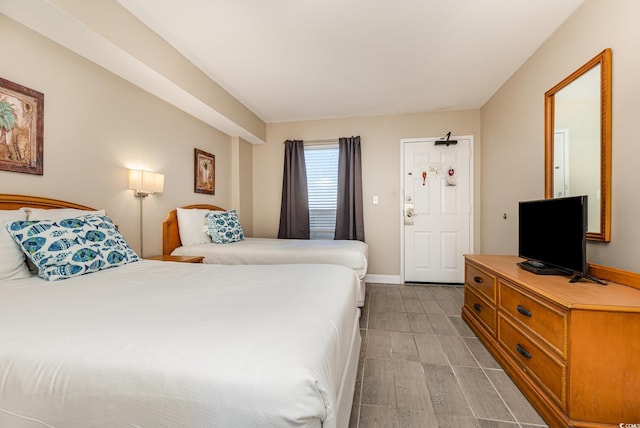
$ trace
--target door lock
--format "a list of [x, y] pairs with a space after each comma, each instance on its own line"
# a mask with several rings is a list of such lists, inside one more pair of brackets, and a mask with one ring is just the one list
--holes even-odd
[[413, 203], [405, 203], [404, 212], [404, 224], [407, 225], [414, 225], [415, 208]]

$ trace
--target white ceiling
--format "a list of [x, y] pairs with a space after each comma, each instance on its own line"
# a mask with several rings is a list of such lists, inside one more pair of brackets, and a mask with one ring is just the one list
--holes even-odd
[[276, 122], [358, 116], [366, 116], [480, 108], [548, 37], [582, 4], [583, 0], [375, 0], [116, 0], [266, 122]]

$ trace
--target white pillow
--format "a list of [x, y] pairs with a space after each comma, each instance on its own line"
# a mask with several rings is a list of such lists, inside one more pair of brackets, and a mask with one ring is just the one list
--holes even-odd
[[105, 210], [85, 210], [69, 208], [52, 209], [48, 209], [26, 208], [28, 220], [51, 220], [55, 221], [82, 216], [90, 214], [99, 215], [105, 215]]
[[0, 280], [27, 278], [31, 275], [25, 262], [25, 256], [21, 249], [12, 238], [5, 228], [5, 224], [20, 220], [26, 220], [26, 212], [22, 209], [18, 210], [0, 210]]
[[177, 208], [177, 214], [180, 237], [181, 242], [183, 246], [205, 243], [212, 243], [211, 238], [208, 234], [208, 226], [206, 218], [206, 215], [211, 212], [216, 212], [205, 209], [191, 209]]

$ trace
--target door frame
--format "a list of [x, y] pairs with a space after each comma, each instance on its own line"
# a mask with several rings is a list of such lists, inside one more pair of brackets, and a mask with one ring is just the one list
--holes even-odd
[[[400, 284], [405, 284], [405, 244], [404, 221], [405, 183], [404, 185], [405, 165], [405, 144], [419, 142], [434, 142], [443, 138], [441, 137], [424, 137], [422, 138], [408, 138], [400, 140], [400, 195], [398, 216], [399, 220], [400, 234]], [[451, 136], [452, 140], [468, 139], [470, 141], [469, 180], [470, 229], [469, 244], [471, 252], [473, 252], [474, 246], [475, 226], [474, 211], [474, 190], [475, 186], [474, 163], [474, 135], [463, 135], [461, 136]]]

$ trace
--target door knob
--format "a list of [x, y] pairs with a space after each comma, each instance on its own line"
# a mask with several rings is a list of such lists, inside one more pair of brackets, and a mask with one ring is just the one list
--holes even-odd
[[411, 203], [405, 203], [404, 214], [404, 224], [407, 225], [413, 225], [414, 223], [413, 216], [414, 218], [415, 212], [414, 213], [415, 208], [414, 205]]

